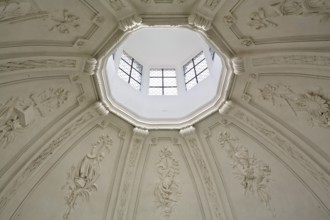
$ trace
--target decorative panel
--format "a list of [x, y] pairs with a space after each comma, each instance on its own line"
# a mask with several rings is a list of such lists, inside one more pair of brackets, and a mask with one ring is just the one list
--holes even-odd
[[[70, 48], [88, 51], [95, 49], [95, 46], [91, 46], [90, 41], [99, 42], [104, 39], [104, 35], [109, 34], [109, 29], [114, 28], [117, 24], [114, 22], [110, 22], [109, 18], [114, 18], [111, 14], [104, 15], [105, 11], [99, 3], [95, 3], [91, 4], [88, 0], [58, 1], [55, 3], [52, 1], [28, 0], [22, 0], [14, 1], [10, 0], [0, 4], [0, 26], [2, 33], [0, 40], [0, 47], [3, 51], [13, 51], [22, 52], [22, 50], [15, 50], [19, 47], [23, 47], [25, 51], [35, 52], [40, 51], [41, 47], [48, 48], [48, 50], [59, 51], [57, 47], [61, 47], [65, 51]], [[110, 25], [107, 25], [107, 29], [102, 28], [106, 19]]]
[[101, 125], [96, 125], [90, 129], [86, 130], [68, 144], [65, 150], [54, 156], [58, 159], [52, 159], [52, 164], [45, 172], [40, 180], [36, 182], [32, 189], [15, 212], [11, 219], [53, 219], [101, 219], [106, 215], [112, 193], [113, 183], [124, 141], [119, 135], [120, 129], [108, 123], [101, 123]]
[[247, 88], [245, 93], [251, 97], [249, 104], [259, 110], [264, 112], [285, 127], [291, 132], [299, 137], [306, 142], [321, 156], [330, 163], [330, 150], [328, 146], [328, 134], [330, 126], [330, 90], [328, 90], [330, 84], [329, 77], [325, 74], [309, 74], [299, 71], [300, 72], [270, 73], [258, 73], [258, 80], [252, 82]]
[[141, 179], [138, 190], [138, 196], [135, 204], [133, 204], [134, 212], [133, 219], [139, 220], [140, 219], [205, 219], [204, 211], [201, 205], [199, 194], [200, 192], [197, 190], [195, 181], [192, 175], [191, 167], [188, 166], [187, 157], [182, 148], [185, 147], [177, 138], [167, 137], [159, 137], [151, 139], [145, 144], [146, 149], [147, 147], [145, 161], [142, 162], [143, 168]]
[[[330, 10], [330, 2], [327, 0], [316, 1], [312, 0], [281, 0], [269, 1], [257, 0], [253, 1], [243, 0], [237, 0], [233, 1], [226, 1], [225, 6], [220, 9], [221, 13], [218, 13], [215, 19], [216, 29], [224, 35], [231, 45], [238, 49], [253, 49], [257, 46], [268, 46], [277, 49], [273, 46], [283, 43], [290, 43], [289, 47], [293, 46], [292, 43], [296, 43], [315, 42], [319, 46], [329, 45], [329, 38], [330, 34], [329, 29], [330, 22], [329, 18]], [[296, 44], [300, 46], [306, 47], [306, 44]]]
[[23, 78], [7, 81], [3, 80], [0, 84], [0, 93], [3, 94], [0, 98], [1, 119], [0, 126], [0, 150], [2, 155], [6, 155], [1, 159], [0, 166], [0, 175], [3, 175], [22, 154], [36, 141], [61, 118], [79, 106], [83, 101], [85, 92], [80, 83], [76, 83], [69, 75], [56, 75], [51, 76], [47, 74], [49, 77], [38, 76]]
[[222, 178], [234, 212], [237, 219], [278, 219], [287, 219], [289, 215], [291, 219], [328, 219], [330, 213], [326, 203], [323, 203], [311, 188], [298, 175], [294, 170], [273, 151], [273, 147], [267, 141], [265, 142], [248, 129], [242, 129], [239, 124], [235, 123], [218, 115], [214, 115], [198, 126], [205, 138], [205, 144], [209, 147], [216, 165], [219, 174]]

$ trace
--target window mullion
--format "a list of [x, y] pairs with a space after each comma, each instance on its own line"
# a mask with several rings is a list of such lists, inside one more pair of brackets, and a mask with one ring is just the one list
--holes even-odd
[[129, 79], [128, 83], [130, 83], [132, 76], [132, 72], [134, 59], [132, 57], [130, 67]]

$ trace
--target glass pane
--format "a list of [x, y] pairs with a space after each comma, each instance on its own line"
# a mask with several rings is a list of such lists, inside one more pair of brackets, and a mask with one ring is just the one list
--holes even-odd
[[118, 76], [125, 81], [128, 82], [129, 77], [126, 73], [119, 69], [118, 72]]
[[190, 70], [193, 66], [193, 62], [191, 61], [185, 65], [184, 68], [184, 73], [185, 73]]
[[164, 69], [164, 73], [163, 71], [164, 75], [164, 77], [176, 77], [176, 74], [175, 69]]
[[128, 65], [125, 61], [121, 60], [119, 65], [119, 69], [120, 68], [125, 72], [128, 74], [130, 73], [130, 69], [131, 69], [130, 65]]
[[149, 88], [149, 95], [162, 95], [162, 88]]
[[164, 78], [164, 85], [165, 87], [170, 86], [176, 86], [177, 85], [176, 82], [176, 78]]
[[121, 59], [122, 59], [129, 63], [130, 65], [131, 63], [132, 58], [127, 54], [124, 52], [123, 53]]
[[195, 86], [196, 84], [197, 86], [197, 83], [195, 79], [186, 84], [187, 91], [188, 90], [189, 90]]
[[150, 77], [161, 77], [162, 75], [162, 70], [160, 69], [151, 69], [150, 72]]
[[164, 88], [164, 95], [177, 95], [178, 94], [177, 89], [178, 88]]
[[142, 65], [138, 63], [135, 61], [133, 62], [133, 66], [138, 72], [142, 73]]
[[205, 59], [204, 53], [202, 51], [201, 53], [197, 55], [194, 59], [194, 62], [196, 66], [200, 61], [202, 61], [204, 59]]
[[199, 82], [200, 82], [209, 76], [209, 71], [207, 68], [206, 70], [199, 74], [197, 78]]
[[195, 75], [195, 72], [193, 68], [192, 70], [191, 70], [187, 73], [185, 75], [185, 82], [187, 82], [192, 79]]
[[162, 78], [150, 78], [150, 81], [149, 86], [160, 86], [161, 88], [162, 84]]
[[131, 75], [132, 79], [133, 78], [140, 83], [141, 83], [141, 74], [139, 73], [134, 69], [133, 68]]
[[196, 69], [196, 71], [197, 75], [203, 71], [207, 68], [207, 64], [205, 60], [203, 61], [195, 67]]
[[134, 80], [132, 79], [131, 79], [129, 84], [135, 89], [138, 90], [140, 90], [140, 84]]

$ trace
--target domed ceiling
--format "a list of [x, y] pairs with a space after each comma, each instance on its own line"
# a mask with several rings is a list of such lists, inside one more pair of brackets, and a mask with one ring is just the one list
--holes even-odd
[[[250, 220], [254, 219], [325, 220], [330, 219], [330, 144], [330, 0], [97, 0], [0, 0], [0, 220], [41, 219], [163, 220]], [[210, 112], [195, 112], [194, 117], [146, 121], [117, 107], [106, 98], [110, 90], [117, 92], [116, 85], [111, 85], [111, 78], [104, 78], [106, 60], [119, 49], [124, 41], [141, 29], [180, 28], [195, 32], [221, 57], [228, 71], [220, 77], [220, 71], [214, 71], [220, 83]], [[188, 101], [194, 103], [196, 99], [189, 97]], [[151, 61], [140, 59], [140, 63]]]

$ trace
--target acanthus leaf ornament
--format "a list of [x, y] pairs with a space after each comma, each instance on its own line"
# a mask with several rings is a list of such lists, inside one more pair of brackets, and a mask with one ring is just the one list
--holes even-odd
[[239, 139], [231, 136], [228, 132], [219, 132], [218, 142], [220, 143], [221, 148], [227, 152], [227, 156], [232, 160], [232, 166], [233, 172], [240, 181], [245, 193], [250, 193], [254, 195], [256, 193], [261, 203], [265, 203], [266, 206], [271, 209], [270, 203], [271, 197], [269, 188], [269, 184], [271, 172], [270, 166], [265, 162], [256, 158], [255, 155], [251, 156], [248, 149], [246, 147], [239, 144], [234, 145]]
[[269, 9], [261, 8], [255, 11], [250, 14], [250, 20], [248, 23], [248, 25], [258, 30], [272, 26], [272, 27], [276, 27], [278, 25], [272, 19], [282, 16], [300, 16], [313, 15], [317, 15], [321, 17], [320, 22], [324, 22], [330, 19], [330, 0], [274, 0], [270, 2]]
[[1, 63], [0, 66], [0, 73], [16, 71], [25, 70], [29, 69], [30, 70], [35, 69], [39, 69], [39, 68], [43, 69], [48, 68], [46, 69], [57, 68], [68, 68], [72, 69], [76, 67], [76, 60], [72, 59], [58, 59], [50, 58], [48, 59], [32, 59], [17, 61], [10, 61], [5, 63]]
[[11, 24], [28, 21], [38, 19], [44, 19], [49, 16], [47, 11], [42, 11], [38, 5], [34, 0], [17, 1], [11, 0], [3, 0], [1, 4], [0, 5], [0, 23], [3, 22], [7, 22]]
[[275, 22], [271, 21], [269, 17], [266, 16], [266, 13], [264, 8], [259, 8], [258, 11], [252, 12], [250, 15], [250, 20], [248, 23], [248, 25], [256, 29], [257, 30], [264, 28], [266, 28], [270, 26], [275, 27], [277, 27], [277, 25]]
[[110, 147], [112, 144], [112, 140], [109, 135], [104, 135], [99, 137], [96, 143], [92, 144], [91, 152], [86, 154], [81, 160], [77, 166], [73, 166], [70, 173], [68, 173], [68, 178], [66, 184], [63, 188], [69, 188], [69, 195], [65, 197], [66, 204], [67, 206], [67, 210], [63, 216], [64, 219], [68, 219], [70, 214], [72, 210], [77, 204], [77, 199], [80, 198], [88, 201], [93, 191], [97, 191], [98, 187], [96, 182], [100, 176], [101, 172], [101, 163], [106, 155], [106, 153], [110, 153]]
[[315, 92], [297, 93], [292, 90], [289, 86], [278, 83], [276, 84], [267, 84], [261, 89], [259, 91], [263, 99], [267, 101], [270, 100], [276, 106], [282, 99], [290, 108], [295, 116], [299, 116], [301, 112], [307, 113], [308, 117], [307, 120], [312, 126], [316, 123], [322, 127], [330, 127], [330, 100], [325, 97], [319, 92]]
[[32, 176], [32, 175], [41, 165], [47, 158], [54, 154], [57, 149], [60, 148], [61, 144], [71, 137], [72, 134], [93, 117], [89, 112], [83, 115], [76, 120], [68, 127], [60, 133], [60, 135], [50, 142], [50, 143], [34, 160], [30, 162], [21, 175], [11, 184], [9, 188], [6, 192], [0, 199], [0, 212], [4, 208], [15, 194], [19, 187], [23, 186], [26, 180]]
[[154, 191], [154, 195], [156, 199], [156, 202], [161, 209], [164, 216], [170, 217], [176, 204], [177, 204], [179, 196], [181, 195], [181, 191], [179, 186], [179, 182], [176, 179], [177, 174], [178, 176], [180, 170], [178, 161], [173, 158], [173, 152], [166, 147], [163, 147], [159, 154], [160, 159], [156, 163], [157, 168], [157, 172], [159, 176], [159, 180], [156, 185]]
[[284, 138], [278, 133], [264, 124], [260, 122], [253, 117], [239, 110], [234, 114], [237, 118], [250, 126], [254, 129], [259, 132], [270, 140], [275, 143], [275, 145], [294, 161], [301, 165], [304, 169], [308, 171], [311, 176], [320, 183], [321, 183], [328, 192], [330, 188], [330, 183], [326, 175], [322, 172], [315, 166], [314, 166], [312, 162], [300, 152], [288, 141]]
[[312, 55], [304, 55], [298, 54], [300, 55], [293, 55], [275, 56], [271, 56], [253, 59], [252, 62], [253, 66], [260, 67], [258, 66], [277, 65], [301, 65], [330, 66], [330, 57], [326, 56]]
[[50, 88], [38, 93], [32, 93], [28, 98], [16, 97], [12, 97], [3, 103], [4, 104], [0, 103], [0, 147], [5, 147], [14, 141], [17, 133], [18, 132], [32, 124], [37, 116], [38, 112], [42, 118], [49, 113], [61, 107], [68, 99], [69, 95], [69, 91], [63, 88]]

